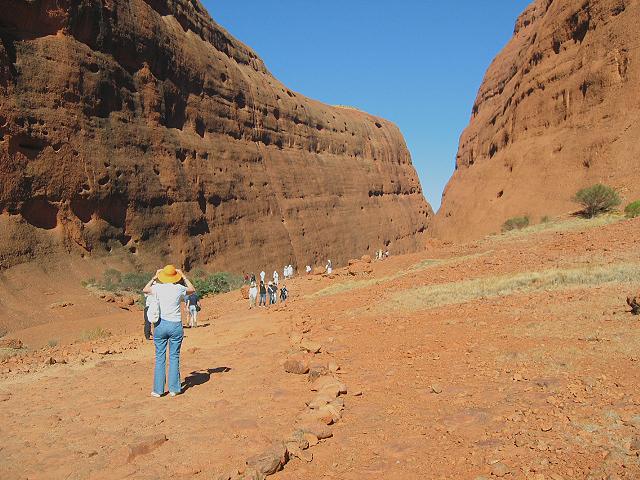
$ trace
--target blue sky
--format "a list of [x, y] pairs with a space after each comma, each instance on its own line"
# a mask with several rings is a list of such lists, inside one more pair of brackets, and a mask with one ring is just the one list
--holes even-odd
[[333, 0], [314, 1], [294, 0], [203, 0], [204, 4], [214, 19], [239, 40], [253, 48], [266, 63], [271, 72], [291, 89], [326, 103], [352, 105], [395, 122], [403, 132], [410, 150], [426, 196], [435, 210], [439, 208], [442, 191], [454, 169], [459, 137], [469, 120], [472, 106], [487, 67], [511, 37], [516, 19], [531, 0], [458, 0], [454, 2], [438, 0]]

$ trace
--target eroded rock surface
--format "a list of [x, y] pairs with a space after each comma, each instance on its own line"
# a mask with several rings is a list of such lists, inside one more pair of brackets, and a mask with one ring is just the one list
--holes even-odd
[[328, 106], [293, 92], [273, 77], [256, 54], [219, 27], [196, 0], [44, 0], [37, 2], [7, 0], [0, 12], [0, 260], [3, 267], [61, 252], [98, 255], [125, 250], [142, 262], [162, 256], [189, 267], [197, 263], [225, 269], [255, 268], [262, 265], [309, 264], [330, 258], [338, 264], [389, 243], [395, 253], [416, 249], [430, 222], [431, 210], [424, 198], [402, 135], [392, 123], [353, 109]]
[[640, 158], [640, 105], [636, 96], [640, 83], [640, 55], [638, 29], [640, 18], [640, 3], [629, 0], [537, 0], [518, 18], [513, 38], [488, 69], [474, 105], [470, 124], [461, 137], [455, 172], [445, 191], [437, 220], [438, 235], [447, 239], [462, 240], [498, 231], [507, 218], [528, 214], [535, 223], [543, 216], [570, 213], [580, 208], [570, 199], [578, 189], [599, 182], [618, 188], [626, 202], [640, 198], [640, 184], [636, 181]]

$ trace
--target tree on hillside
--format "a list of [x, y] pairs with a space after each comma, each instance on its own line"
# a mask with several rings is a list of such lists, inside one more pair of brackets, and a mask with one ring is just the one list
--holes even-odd
[[583, 188], [576, 193], [573, 199], [575, 202], [579, 203], [584, 207], [583, 214], [588, 218], [592, 218], [600, 214], [610, 211], [621, 203], [620, 197], [613, 188], [602, 184], [596, 184], [589, 187]]

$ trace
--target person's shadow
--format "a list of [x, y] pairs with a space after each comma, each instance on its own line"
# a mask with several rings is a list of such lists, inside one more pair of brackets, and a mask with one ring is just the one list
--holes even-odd
[[184, 380], [182, 384], [182, 393], [186, 392], [190, 388], [198, 386], [208, 382], [213, 374], [224, 373], [231, 371], [231, 367], [219, 367], [211, 369], [201, 370], [191, 372]]

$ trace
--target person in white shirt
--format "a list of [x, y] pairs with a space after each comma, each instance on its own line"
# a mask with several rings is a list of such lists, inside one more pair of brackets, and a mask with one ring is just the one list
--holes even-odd
[[307, 265], [306, 268], [306, 273], [309, 274], [310, 274], [312, 270], [310, 265]]
[[277, 271], [274, 271], [273, 274], [273, 282], [277, 288], [279, 281], [279, 275]]
[[181, 344], [184, 336], [181, 312], [181, 303], [186, 296], [196, 292], [194, 287], [181, 270], [177, 269], [172, 265], [168, 265], [158, 271], [143, 289], [143, 293], [153, 296], [158, 302], [160, 317], [153, 335], [156, 353], [153, 388], [151, 395], [155, 397], [161, 397], [165, 392], [166, 370], [166, 357], [167, 345], [169, 348], [169, 367], [168, 384], [170, 396], [175, 396], [181, 393], [181, 385], [179, 365]]
[[254, 278], [251, 282], [249, 290], [249, 309], [250, 309], [256, 306], [256, 302], [258, 291], [256, 283]]
[[261, 271], [260, 274], [260, 278], [262, 282], [264, 282], [266, 274], [264, 271]]

